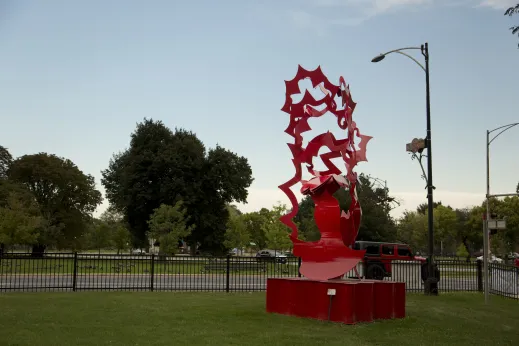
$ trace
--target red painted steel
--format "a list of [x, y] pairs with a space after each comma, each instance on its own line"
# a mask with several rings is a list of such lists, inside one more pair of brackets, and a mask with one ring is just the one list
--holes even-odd
[[[323, 73], [320, 67], [310, 72], [299, 66], [295, 78], [286, 82], [286, 99], [282, 110], [290, 115], [290, 122], [285, 132], [294, 138], [294, 142], [288, 144], [293, 156], [292, 160], [296, 171], [294, 177], [278, 187], [289, 197], [292, 207], [289, 213], [281, 217], [281, 221], [291, 228], [290, 238], [293, 243], [293, 253], [303, 261], [299, 272], [307, 278], [317, 280], [337, 278], [352, 270], [364, 256], [365, 250], [352, 250], [359, 229], [362, 212], [356, 191], [357, 175], [353, 170], [358, 162], [366, 161], [366, 146], [372, 137], [361, 134], [352, 118], [356, 103], [352, 100], [350, 90], [343, 77], [339, 78], [339, 85], [332, 84]], [[304, 242], [298, 238], [298, 229], [293, 220], [298, 210], [298, 201], [290, 187], [302, 182], [301, 193], [311, 196], [315, 206], [315, 220], [321, 234], [321, 240], [314, 242]], [[310, 140], [304, 148], [302, 133], [311, 129], [308, 123], [309, 118], [321, 116], [329, 112], [337, 118], [338, 127], [346, 132], [347, 138], [337, 140], [331, 132], [323, 133]], [[314, 88], [318, 86], [325, 95], [322, 99], [317, 100], [306, 90], [300, 103], [293, 103], [292, 96], [301, 93], [298, 83], [304, 79], [310, 79]], [[339, 188], [348, 189], [352, 200], [348, 212], [342, 211], [333, 195]], [[327, 168], [326, 172], [315, 170], [313, 160], [318, 155]], [[342, 158], [347, 169], [344, 176], [339, 168], [330, 161], [335, 158]], [[313, 178], [307, 181], [302, 180], [302, 167], [303, 163]], [[334, 96], [340, 97], [343, 108], [339, 109]], [[325, 146], [330, 151], [319, 155], [319, 151]], [[355, 147], [355, 136], [359, 139], [358, 148]]]
[[[405, 283], [364, 280], [330, 280], [320, 281], [301, 278], [268, 278], [267, 283], [267, 293], [266, 308], [267, 312], [312, 319], [325, 320], [347, 324], [365, 323], [380, 319], [393, 319], [405, 317]], [[330, 299], [327, 289], [335, 289], [335, 295]]]

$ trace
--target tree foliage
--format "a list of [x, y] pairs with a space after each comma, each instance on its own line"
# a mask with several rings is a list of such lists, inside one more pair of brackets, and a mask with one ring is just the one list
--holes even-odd
[[290, 229], [284, 224], [280, 221], [280, 217], [285, 214], [286, 214], [287, 210], [286, 205], [278, 204], [273, 207], [268, 218], [264, 224], [263, 229], [265, 235], [266, 241], [266, 246], [271, 249], [280, 251], [283, 250], [288, 250], [292, 248], [292, 243], [289, 237]]
[[106, 190], [106, 195], [111, 204], [124, 214], [136, 243], [145, 244], [149, 216], [162, 204], [174, 205], [177, 201], [182, 200], [191, 223], [196, 225], [187, 240], [193, 253], [197, 246], [206, 251], [220, 252], [224, 250], [224, 236], [229, 215], [226, 206], [233, 202], [246, 202], [248, 194], [247, 189], [252, 182], [252, 172], [247, 159], [218, 146], [208, 151], [194, 133], [181, 129], [170, 130], [162, 122], [144, 119], [131, 136], [130, 147], [123, 152], [114, 155], [107, 169], [102, 172], [103, 177], [102, 182]]
[[269, 221], [271, 216], [271, 212], [267, 208], [263, 208], [258, 211], [249, 213], [243, 215], [243, 220], [245, 224], [246, 230], [250, 237], [250, 242], [254, 243], [257, 249], [262, 249], [266, 248], [267, 244], [265, 232], [265, 226]]
[[242, 250], [244, 248], [249, 246], [250, 240], [250, 234], [248, 231], [245, 220], [245, 216], [233, 205], [228, 207], [229, 213], [229, 218], [227, 224], [227, 229], [225, 235], [225, 239], [224, 244], [227, 248], [234, 249], [234, 248]]
[[76, 238], [82, 235], [91, 220], [91, 215], [102, 200], [101, 193], [96, 190], [94, 178], [90, 175], [85, 175], [72, 161], [49, 154], [40, 153], [32, 155], [25, 155], [13, 161], [8, 172], [8, 177], [11, 181], [21, 184], [31, 192], [41, 212], [44, 222], [40, 229], [37, 244], [33, 249], [33, 253], [41, 253], [46, 246], [55, 244], [62, 247], [70, 246]]
[[[395, 220], [391, 217], [390, 212], [393, 208], [395, 202], [395, 198], [390, 196], [388, 189], [379, 187], [367, 176], [362, 174], [358, 176], [360, 183], [357, 188], [357, 195], [361, 204], [362, 212], [362, 218], [357, 240], [384, 241], [390, 241], [395, 239], [396, 235], [396, 227]], [[298, 213], [294, 219], [300, 232], [299, 238], [308, 241], [315, 241], [320, 239], [320, 233], [314, 221], [314, 203], [310, 196], [305, 196], [300, 203]], [[333, 196], [338, 200], [341, 210], [346, 211], [350, 208], [351, 199], [348, 191], [344, 189], [340, 189]]]
[[162, 204], [159, 208], [155, 209], [148, 222], [149, 228], [149, 238], [156, 239], [159, 243], [161, 253], [173, 255], [177, 252], [179, 240], [183, 239], [188, 236], [196, 226], [192, 224], [188, 226], [188, 217], [182, 201], [177, 201], [177, 203], [173, 206]]
[[7, 177], [8, 170], [13, 160], [12, 156], [6, 148], [0, 145], [0, 179], [6, 179]]
[[[508, 8], [503, 15], [512, 16], [519, 13], [519, 4], [516, 4], [518, 5]], [[519, 36], [519, 26], [512, 26], [510, 29], [515, 36], [516, 32]]]
[[0, 206], [0, 244], [7, 246], [18, 244], [35, 244], [39, 235], [39, 231], [43, 223], [38, 207], [34, 200], [28, 199], [26, 195], [14, 191], [9, 194], [4, 204]]

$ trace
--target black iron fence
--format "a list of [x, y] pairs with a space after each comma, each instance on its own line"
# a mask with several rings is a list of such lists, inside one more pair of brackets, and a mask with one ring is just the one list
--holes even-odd
[[[42, 258], [32, 257], [28, 254], [4, 254], [0, 259], [0, 292], [25, 291], [76, 291], [95, 290], [99, 291], [114, 290], [145, 291], [265, 291], [268, 277], [294, 277], [299, 276], [300, 259], [295, 257], [260, 259], [253, 257], [230, 256], [226, 257], [196, 257], [183, 256], [165, 257], [153, 255], [80, 254], [76, 253], [47, 253]], [[464, 291], [483, 291], [483, 272], [481, 262], [470, 262], [454, 260], [438, 260], [441, 279], [438, 285], [439, 292]], [[489, 280], [492, 294], [519, 299], [519, 268], [505, 265], [491, 263], [489, 267]], [[389, 265], [385, 265], [384, 280], [404, 281], [408, 292], [423, 292], [422, 263], [417, 261], [394, 261]], [[370, 263], [364, 263], [358, 266], [358, 273], [364, 277], [373, 276], [373, 271], [370, 267]], [[352, 271], [345, 276], [356, 277], [356, 273]]]

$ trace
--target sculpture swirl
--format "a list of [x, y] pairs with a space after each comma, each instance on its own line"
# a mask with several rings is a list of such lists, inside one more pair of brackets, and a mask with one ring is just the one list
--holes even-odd
[[[342, 277], [346, 273], [355, 268], [358, 262], [363, 258], [365, 251], [353, 250], [353, 246], [359, 230], [362, 213], [356, 191], [357, 174], [353, 171], [358, 162], [366, 161], [366, 146], [372, 137], [361, 134], [352, 118], [356, 105], [352, 99], [349, 87], [341, 75], [338, 85], [332, 84], [323, 73], [320, 66], [311, 72], [298, 65], [297, 75], [291, 80], [286, 82], [286, 100], [281, 110], [291, 115], [289, 124], [285, 131], [294, 139], [293, 143], [288, 143], [295, 169], [294, 177], [278, 187], [288, 196], [292, 207], [290, 212], [280, 218], [281, 222], [288, 226], [291, 230], [290, 238], [293, 244], [293, 253], [302, 260], [300, 271], [306, 278], [314, 280], [325, 280]], [[297, 225], [292, 221], [298, 211], [298, 201], [291, 188], [299, 182], [302, 183], [301, 194], [310, 195], [315, 205], [314, 218], [321, 235], [320, 241], [306, 242], [299, 239]], [[311, 118], [320, 117], [329, 112], [337, 118], [337, 124], [340, 129], [346, 131], [347, 137], [339, 140], [330, 132], [322, 133], [308, 142], [307, 146], [303, 147], [303, 133], [311, 129], [307, 121]], [[309, 78], [314, 88], [318, 86], [324, 94], [323, 99], [317, 100], [306, 90], [300, 102], [294, 104], [291, 96], [301, 93], [298, 82]], [[348, 212], [341, 211], [339, 204], [333, 195], [339, 188], [347, 188], [351, 197], [351, 203]], [[326, 147], [331, 151], [318, 155], [328, 170], [318, 171], [314, 169], [313, 158], [317, 156], [321, 147]], [[330, 160], [336, 158], [342, 158], [346, 168], [345, 174]], [[308, 180], [302, 180], [302, 168], [303, 162], [312, 178]], [[339, 109], [334, 99], [336, 95], [341, 98], [343, 108]], [[355, 138], [359, 138], [358, 149], [355, 148]], [[317, 110], [322, 106], [322, 110]]]

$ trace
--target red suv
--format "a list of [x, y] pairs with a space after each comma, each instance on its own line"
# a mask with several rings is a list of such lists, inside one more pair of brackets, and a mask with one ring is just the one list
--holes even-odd
[[364, 275], [366, 279], [382, 280], [386, 277], [392, 277], [392, 261], [418, 261], [422, 263], [422, 268], [426, 262], [426, 258], [414, 255], [408, 245], [399, 243], [376, 242], [368, 241], [357, 241], [354, 245], [354, 250], [366, 250], [364, 260]]

